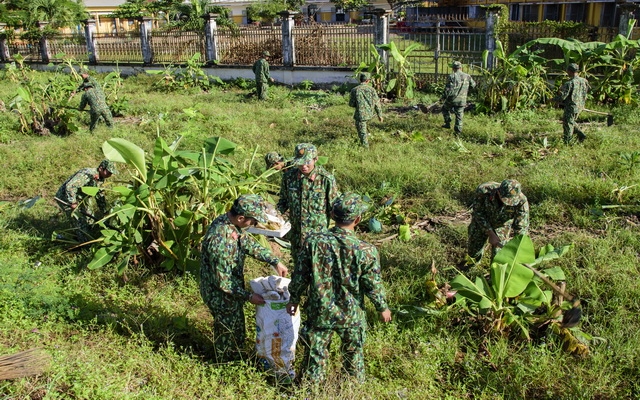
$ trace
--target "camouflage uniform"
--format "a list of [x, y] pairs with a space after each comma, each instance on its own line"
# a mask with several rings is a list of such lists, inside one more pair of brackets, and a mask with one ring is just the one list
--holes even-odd
[[[563, 84], [554, 100], [562, 103], [564, 108], [563, 119], [563, 139], [566, 144], [572, 143], [571, 142], [574, 131], [579, 141], [583, 141], [586, 137], [584, 133], [577, 125], [576, 120], [580, 112], [584, 109], [587, 93], [590, 87], [588, 81], [576, 74], [567, 82]], [[573, 63], [568, 66], [568, 71], [574, 72], [578, 72], [579, 68], [577, 64]]]
[[[529, 223], [529, 204], [526, 196], [522, 193], [520, 184], [514, 180], [505, 180], [501, 183], [487, 182], [479, 185], [476, 191], [476, 197], [473, 204], [472, 219], [468, 229], [468, 254], [477, 261], [481, 259], [484, 252], [484, 248], [488, 238], [487, 230], [493, 230], [499, 238], [503, 247], [509, 239], [512, 228], [515, 235], [524, 235], [528, 233]], [[493, 248], [492, 257], [498, 249]]]
[[369, 148], [367, 126], [367, 122], [374, 117], [374, 112], [380, 119], [382, 112], [379, 98], [374, 88], [365, 83], [370, 78], [365, 74], [361, 74], [360, 79], [361, 83], [351, 90], [349, 104], [351, 107], [355, 107], [354, 118], [361, 146]]
[[[389, 309], [385, 299], [385, 291], [381, 279], [378, 252], [375, 246], [358, 239], [353, 231], [336, 226], [327, 231], [310, 234], [304, 244], [304, 248], [296, 264], [289, 287], [291, 298], [290, 303], [299, 304], [301, 296], [308, 295], [305, 308], [306, 320], [300, 335], [305, 352], [302, 375], [307, 379], [315, 382], [323, 380], [326, 374], [328, 355], [332, 335], [335, 331], [340, 336], [345, 370], [360, 381], [364, 381], [364, 368], [363, 347], [366, 323], [364, 305], [365, 295], [370, 299], [378, 311]], [[338, 222], [346, 222], [355, 218], [366, 210], [360, 197], [354, 194], [345, 194], [337, 199], [333, 208], [335, 217]]]
[[467, 98], [469, 87], [473, 88], [477, 85], [471, 76], [461, 71], [462, 64], [457, 61], [453, 63], [454, 72], [449, 75], [441, 100], [444, 102], [442, 109], [442, 113], [444, 118], [444, 128], [450, 128], [451, 120], [450, 112], [453, 111], [455, 118], [454, 132], [457, 136], [462, 132], [463, 120], [463, 115], [464, 109], [467, 103]]
[[[252, 292], [245, 289], [244, 268], [245, 257], [248, 255], [274, 266], [279, 263], [279, 259], [272, 255], [271, 251], [259, 245], [254, 238], [234, 225], [228, 215], [224, 214], [216, 218], [211, 224], [203, 239], [201, 248], [200, 293], [205, 303], [209, 308], [214, 318], [213, 328], [216, 352], [218, 361], [232, 360], [240, 357], [246, 338], [245, 320], [243, 305], [251, 296]], [[263, 223], [267, 223], [262, 197], [255, 195], [242, 195], [236, 201], [232, 209], [236, 214], [255, 219]]]
[[[72, 226], [77, 230], [77, 236], [80, 241], [85, 241], [89, 240], [89, 233], [94, 220], [87, 215], [94, 215], [93, 211], [88, 203], [89, 196], [85, 195], [82, 191], [82, 187], [100, 187], [104, 182], [99, 173], [98, 169], [102, 167], [113, 174], [117, 173], [114, 163], [107, 160], [103, 160], [98, 168], [85, 168], [80, 170], [66, 180], [56, 193], [56, 198], [70, 204], [79, 203], [75, 210], [67, 205], [57, 202], [59, 206], [65, 213], [70, 221]], [[107, 203], [103, 192], [99, 191], [95, 198], [96, 202], [101, 213], [105, 214], [107, 211]]]
[[265, 57], [270, 56], [269, 52], [265, 51], [262, 57], [255, 62], [253, 66], [253, 71], [255, 75], [256, 88], [257, 92], [258, 98], [265, 101], [268, 97], [268, 82], [271, 80], [269, 68], [269, 64]]
[[[316, 164], [312, 172], [306, 177], [297, 167], [285, 171], [282, 179], [277, 207], [278, 211], [283, 214], [289, 210], [289, 220], [291, 224], [291, 230], [289, 234], [291, 238], [291, 254], [295, 260], [305, 238], [309, 233], [326, 229], [329, 225], [332, 201], [338, 196], [338, 189], [334, 176], [321, 166]], [[291, 164], [300, 165], [307, 161], [317, 157], [316, 147], [310, 144], [304, 143], [296, 146], [294, 158]]]
[[90, 127], [90, 131], [93, 131], [100, 117], [104, 119], [105, 123], [110, 127], [113, 125], [113, 121], [111, 111], [107, 105], [103, 95], [101, 96], [99, 92], [92, 86], [84, 86], [89, 88], [84, 91], [79, 107], [79, 110], [84, 110], [87, 105], [89, 105], [91, 118]]

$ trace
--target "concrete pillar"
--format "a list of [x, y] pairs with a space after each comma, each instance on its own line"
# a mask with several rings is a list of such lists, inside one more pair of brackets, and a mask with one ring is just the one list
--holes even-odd
[[626, 37], [631, 34], [629, 27], [629, 21], [635, 19], [635, 13], [639, 7], [636, 4], [626, 1], [617, 5], [621, 12], [619, 24], [619, 34], [620, 34]]
[[99, 55], [98, 55], [96, 39], [95, 35], [96, 33], [96, 20], [92, 19], [88, 19], [83, 21], [84, 25], [84, 30], [86, 42], [87, 50], [89, 57], [89, 64], [97, 64], [99, 60]]
[[283, 62], [284, 67], [293, 67], [295, 64], [295, 46], [293, 37], [294, 21], [293, 17], [299, 12], [291, 11], [284, 11], [279, 13], [281, 17], [282, 21], [282, 40]]
[[220, 15], [213, 13], [208, 13], [202, 16], [205, 21], [205, 59], [207, 64], [212, 64], [216, 63], [219, 59], [217, 41], [217, 25], [216, 18]]
[[51, 58], [49, 49], [47, 37], [45, 36], [43, 31], [48, 24], [48, 22], [43, 21], [39, 21], [35, 24], [42, 33], [39, 43], [40, 52], [41, 54], [42, 62], [46, 64], [49, 63]]
[[[387, 10], [378, 8], [371, 11], [373, 19], [374, 37], [374, 45], [389, 44], [389, 19], [388, 17], [392, 10]], [[387, 66], [388, 56], [387, 51], [378, 48], [378, 52], [381, 58], [381, 61]]]
[[498, 12], [494, 10], [488, 10], [486, 14], [486, 29], [485, 38], [486, 40], [485, 47], [488, 53], [487, 61], [487, 65], [483, 67], [489, 70], [493, 70], [495, 61], [494, 58], [494, 52], [496, 48], [495, 28], [497, 24], [499, 16]]
[[140, 20], [141, 22], [140, 27], [141, 49], [142, 50], [143, 62], [146, 66], [152, 64], [153, 60], [153, 53], [151, 45], [152, 18], [144, 16]]
[[10, 60], [10, 54], [9, 49], [6, 32], [6, 28], [7, 24], [5, 23], [0, 23], [0, 61], [3, 62], [9, 62]]

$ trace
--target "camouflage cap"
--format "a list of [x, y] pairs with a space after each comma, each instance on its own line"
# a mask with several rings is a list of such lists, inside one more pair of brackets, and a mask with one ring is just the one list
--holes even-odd
[[301, 143], [296, 145], [294, 153], [293, 165], [299, 166], [304, 164], [311, 160], [315, 159], [317, 156], [317, 151], [316, 147], [312, 144], [308, 143]]
[[247, 195], [242, 195], [235, 200], [232, 207], [233, 212], [239, 215], [241, 215], [247, 218], [253, 218], [262, 223], [266, 223], [268, 222], [265, 210], [265, 204], [263, 200], [259, 195], [251, 194], [245, 194]]
[[265, 51], [262, 52], [262, 56], [265, 57], [269, 57], [271, 56], [270, 52], [265, 50]]
[[503, 180], [498, 189], [498, 195], [503, 203], [508, 206], [516, 206], [524, 202], [527, 199], [521, 191], [521, 186], [519, 182], [515, 180], [505, 179], [507, 180]]
[[104, 159], [99, 165], [99, 168], [101, 168], [111, 173], [112, 174], [117, 174], [117, 170], [114, 162]]
[[270, 152], [266, 154], [264, 159], [267, 167], [269, 169], [273, 167], [276, 164], [280, 162], [284, 161], [284, 159], [279, 153], [275, 152]]
[[456, 69], [460, 69], [462, 67], [462, 63], [458, 61], [454, 61], [452, 64], [452, 68]]
[[579, 71], [579, 67], [578, 64], [574, 63], [570, 63], [567, 68], [567, 70], [573, 72], [577, 72]]
[[365, 72], [363, 72], [359, 74], [359, 80], [360, 82], [364, 82], [370, 79], [370, 74]]
[[365, 212], [369, 208], [368, 204], [364, 201], [360, 195], [352, 192], [346, 192], [341, 195], [333, 202], [332, 209], [332, 217], [335, 221], [340, 223], [349, 222], [354, 220]]

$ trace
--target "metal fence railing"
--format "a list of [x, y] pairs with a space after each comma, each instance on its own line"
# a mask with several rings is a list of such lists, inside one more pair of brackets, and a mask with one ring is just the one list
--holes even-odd
[[272, 65], [282, 65], [282, 31], [280, 26], [271, 26], [266, 28], [254, 27], [249, 27], [237, 29], [219, 28], [214, 33], [217, 37], [219, 64], [226, 65], [252, 65], [261, 55], [263, 51], [268, 51], [271, 55], [269, 62]]
[[369, 49], [374, 42], [373, 25], [318, 24], [294, 26], [293, 34], [295, 46], [295, 57], [297, 65], [312, 66], [336, 66], [353, 67], [358, 65], [362, 62], [368, 63], [374, 60]]
[[74, 34], [61, 34], [48, 39], [51, 57], [51, 61], [60, 61], [64, 58], [70, 58], [79, 61], [86, 62], [90, 59], [87, 50], [86, 38], [82, 35]]
[[200, 53], [199, 62], [205, 62], [205, 43], [204, 32], [192, 31], [177, 31], [173, 32], [153, 31], [150, 38], [154, 63], [173, 64], [179, 64], [184, 63], [193, 57], [196, 53]]
[[15, 38], [8, 41], [9, 52], [12, 58], [17, 54], [23, 57], [25, 61], [34, 62], [42, 62], [42, 55], [39, 47], [39, 43]]
[[141, 42], [140, 33], [136, 32], [124, 32], [126, 33], [108, 34], [95, 34], [97, 52], [101, 61], [112, 62], [143, 62], [143, 56], [141, 50]]
[[[390, 39], [402, 54], [412, 44], [420, 45], [408, 55], [408, 61], [413, 72], [417, 74], [425, 74], [432, 75], [435, 81], [451, 72], [450, 64], [454, 61], [459, 61], [468, 66], [473, 65], [478, 66], [482, 65], [482, 54], [486, 45], [486, 34], [470, 28], [460, 27], [451, 28], [446, 26], [439, 28], [432, 27], [423, 29], [418, 32], [401, 32], [390, 33]], [[391, 70], [395, 70], [399, 67], [390, 55], [389, 64]], [[469, 68], [469, 73], [474, 74], [480, 71]]]

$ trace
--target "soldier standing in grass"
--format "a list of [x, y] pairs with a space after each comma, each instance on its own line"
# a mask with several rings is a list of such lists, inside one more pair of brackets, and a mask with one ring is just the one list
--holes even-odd
[[245, 290], [244, 267], [245, 257], [248, 255], [272, 265], [280, 276], [286, 276], [288, 270], [269, 250], [259, 245], [244, 229], [259, 223], [267, 223], [265, 204], [260, 196], [251, 194], [238, 197], [230, 210], [213, 221], [203, 239], [201, 248], [200, 293], [205, 303], [209, 308], [214, 318], [213, 328], [216, 354], [218, 362], [236, 360], [241, 358], [246, 339], [245, 320], [243, 308], [245, 301], [257, 305], [265, 303], [261, 295]]
[[499, 248], [503, 247], [510, 238], [511, 230], [516, 235], [527, 235], [529, 227], [529, 204], [527, 198], [521, 191], [521, 186], [518, 181], [506, 179], [502, 183], [488, 182], [479, 185], [476, 191], [476, 197], [472, 206], [472, 219], [468, 229], [468, 255], [478, 263], [482, 257], [487, 239], [492, 247], [492, 259]]
[[[99, 187], [103, 184], [105, 179], [109, 178], [113, 174], [117, 173], [115, 165], [113, 162], [104, 159], [100, 164], [98, 168], [85, 168], [80, 170], [66, 180], [56, 193], [56, 200], [59, 206], [65, 213], [69, 219], [73, 227], [77, 229], [76, 235], [79, 241], [84, 242], [89, 240], [89, 234], [93, 220], [93, 212], [87, 203], [88, 197], [82, 190], [83, 187]], [[98, 207], [103, 214], [106, 214], [107, 210], [106, 200], [103, 192], [99, 191], [95, 197]]]
[[383, 122], [382, 112], [379, 98], [374, 88], [368, 85], [371, 76], [367, 73], [360, 73], [359, 78], [360, 84], [351, 90], [349, 104], [351, 107], [355, 107], [354, 118], [357, 131], [360, 140], [360, 144], [365, 148], [369, 148], [367, 126], [367, 122], [374, 117], [374, 112], [378, 117], [379, 121]]
[[338, 188], [334, 176], [321, 166], [316, 165], [317, 157], [317, 150], [314, 145], [307, 143], [300, 143], [295, 148], [294, 157], [290, 164], [298, 168], [291, 168], [285, 171], [282, 179], [277, 207], [278, 211], [283, 214], [289, 210], [289, 220], [291, 224], [291, 230], [289, 234], [291, 239], [291, 254], [295, 262], [305, 238], [309, 233], [328, 229], [331, 215], [331, 206], [333, 201], [338, 195]]
[[364, 381], [364, 368], [363, 347], [366, 323], [364, 300], [365, 295], [371, 300], [384, 322], [391, 321], [391, 314], [385, 298], [385, 291], [381, 280], [379, 257], [376, 247], [357, 238], [354, 231], [367, 207], [359, 195], [352, 193], [345, 193], [335, 200], [332, 209], [332, 217], [337, 224], [328, 231], [311, 233], [305, 241], [301, 254], [296, 263], [289, 289], [291, 295], [287, 310], [290, 315], [296, 315], [301, 296], [308, 295], [305, 308], [306, 318], [300, 337], [305, 351], [301, 377], [316, 383], [326, 378], [328, 354], [333, 331], [340, 335], [344, 369], [360, 382]]
[[94, 130], [100, 117], [102, 117], [108, 127], [112, 127], [113, 121], [111, 112], [105, 101], [104, 95], [97, 91], [91, 82], [83, 83], [84, 91], [79, 107], [80, 111], [84, 110], [87, 105], [89, 105], [89, 110], [91, 119], [90, 124], [90, 131]]
[[467, 99], [469, 88], [473, 88], [477, 85], [470, 75], [462, 72], [462, 65], [458, 60], [452, 63], [453, 72], [448, 76], [446, 85], [442, 96], [440, 100], [443, 102], [442, 112], [444, 119], [444, 123], [442, 127], [447, 129], [451, 129], [451, 118], [450, 113], [453, 111], [455, 118], [454, 132], [456, 136], [462, 134], [464, 108], [467, 104]]
[[260, 100], [266, 100], [268, 96], [268, 82], [274, 82], [274, 79], [270, 77], [270, 75], [268, 59], [270, 55], [269, 51], [263, 51], [262, 57], [255, 62], [253, 66], [253, 71], [255, 75], [255, 81], [256, 85], [257, 95]]
[[590, 87], [587, 80], [578, 76], [579, 66], [575, 63], [571, 63], [567, 68], [567, 72], [569, 76], [570, 80], [562, 85], [557, 96], [553, 100], [562, 104], [564, 108], [563, 121], [563, 141], [567, 144], [571, 143], [574, 131], [576, 133], [578, 141], [582, 142], [586, 137], [583, 131], [578, 128], [576, 120], [580, 112], [584, 109], [587, 93]]

